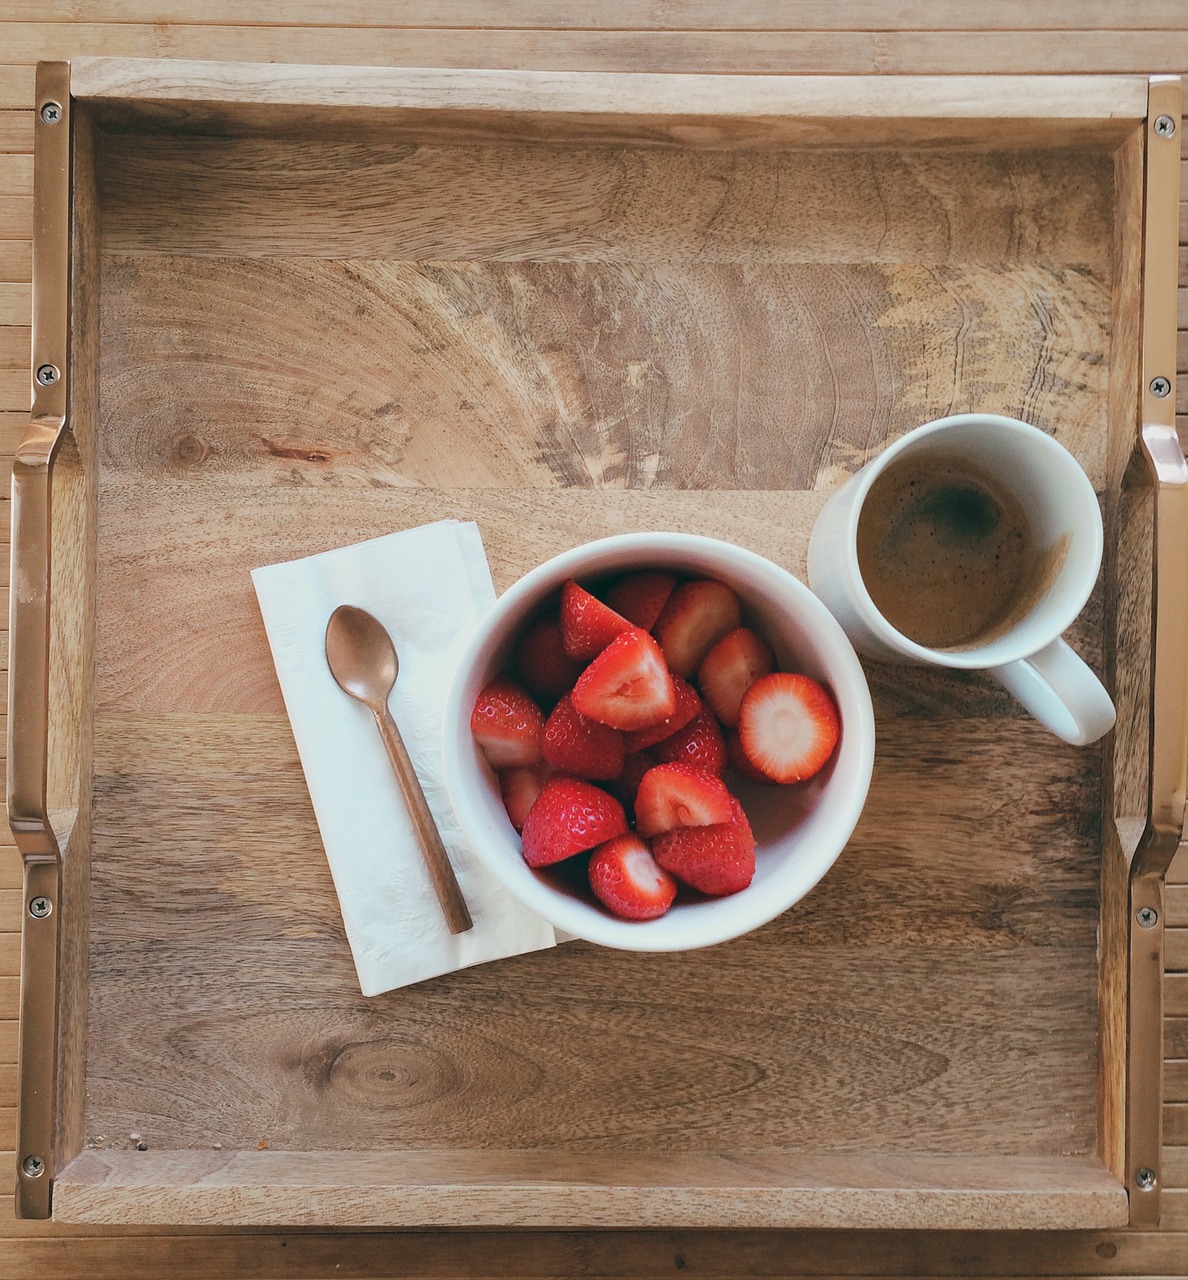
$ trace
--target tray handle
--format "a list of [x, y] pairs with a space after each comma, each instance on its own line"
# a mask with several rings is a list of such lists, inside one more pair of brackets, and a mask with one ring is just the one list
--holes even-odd
[[1129, 995], [1127, 1072], [1126, 1173], [1132, 1226], [1155, 1227], [1159, 1225], [1162, 1169], [1164, 883], [1171, 862], [1185, 843], [1185, 802], [1188, 789], [1188, 505], [1188, 466], [1175, 428], [1175, 407], [1181, 86], [1180, 77], [1150, 77], [1146, 132], [1140, 445], [1154, 488], [1154, 632], [1152, 658], [1148, 812], [1145, 830], [1131, 862], [1129, 894]]
[[52, 467], [66, 429], [69, 385], [71, 110], [68, 62], [40, 63], [37, 69], [34, 168], [33, 298], [30, 426], [13, 463], [9, 643], [9, 702], [6, 779], [9, 822], [25, 868], [19, 1035], [20, 1101], [17, 1138], [16, 1211], [21, 1217], [48, 1217], [56, 1158], [58, 1067], [58, 986], [62, 853], [51, 823], [48, 792]]
[[48, 814], [48, 757], [50, 538], [51, 469], [66, 427], [69, 375], [67, 356], [70, 277], [70, 114], [68, 63], [41, 63], [37, 72], [34, 177], [33, 297], [30, 426], [16, 453], [13, 467], [12, 500], [7, 798], [10, 825], [25, 864], [60, 859]]
[[59, 863], [61, 855], [48, 815], [48, 731], [50, 619], [49, 608], [50, 572], [49, 554], [52, 464], [60, 436], [46, 428], [26, 437], [13, 463], [12, 498], [8, 751], [7, 798], [9, 822], [24, 864]]

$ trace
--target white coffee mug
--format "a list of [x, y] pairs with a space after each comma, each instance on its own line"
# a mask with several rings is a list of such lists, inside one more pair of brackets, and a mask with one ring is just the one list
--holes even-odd
[[[1061, 638], [1086, 603], [1099, 572], [1103, 542], [1101, 515], [1092, 484], [1070, 452], [1039, 429], [1017, 420], [996, 415], [968, 414], [939, 419], [908, 432], [844, 483], [823, 508], [811, 536], [808, 558], [809, 585], [835, 616], [859, 652], [884, 660], [990, 672], [1042, 723], [1064, 741], [1080, 746], [1096, 741], [1113, 727], [1116, 709], [1096, 675]], [[951, 470], [968, 464], [971, 476], [981, 475], [1018, 501], [1029, 525], [1033, 554], [1046, 558], [1050, 571], [1023, 607], [1001, 627], [960, 646], [934, 648], [918, 643], [894, 627], [875, 605], [860, 568], [858, 534], [863, 507], [876, 482], [897, 460], [920, 462], [930, 456]]]

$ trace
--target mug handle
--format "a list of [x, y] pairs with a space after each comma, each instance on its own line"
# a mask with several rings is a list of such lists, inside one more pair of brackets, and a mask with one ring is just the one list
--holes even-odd
[[990, 669], [990, 673], [1037, 719], [1059, 738], [1075, 746], [1088, 745], [1105, 735], [1115, 724], [1116, 712], [1109, 695], [1091, 669], [1063, 640], [1058, 638], [1030, 657]]

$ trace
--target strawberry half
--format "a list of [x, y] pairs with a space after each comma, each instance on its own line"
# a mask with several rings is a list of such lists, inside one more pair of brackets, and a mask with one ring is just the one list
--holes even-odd
[[613, 839], [597, 848], [589, 862], [588, 873], [589, 883], [595, 895], [612, 913], [621, 918], [636, 921], [656, 919], [666, 913], [676, 896], [677, 886], [672, 877], [658, 866], [647, 844], [636, 835], [630, 833]]
[[571, 694], [560, 699], [544, 725], [539, 746], [544, 760], [556, 770], [594, 780], [608, 780], [617, 777], [622, 771], [625, 754], [624, 737], [619, 731], [584, 715], [575, 708]]
[[685, 583], [675, 588], [654, 625], [653, 630], [672, 672], [685, 678], [692, 676], [712, 646], [725, 635], [740, 625], [740, 607], [737, 595], [723, 583], [710, 579], [701, 579]]
[[630, 628], [631, 623], [570, 579], [562, 587], [560, 619], [564, 650], [572, 658], [584, 663], [595, 657], [621, 632]]
[[548, 779], [552, 776], [552, 770], [544, 765], [517, 767], [500, 771], [499, 778], [502, 799], [510, 821], [517, 832], [521, 832], [528, 814]]
[[516, 648], [515, 665], [518, 675], [528, 690], [542, 699], [557, 699], [572, 688], [582, 670], [581, 663], [569, 657], [564, 648], [559, 617], [547, 615], [530, 624], [524, 631]]
[[493, 768], [498, 769], [537, 764], [541, 759], [541, 741], [544, 719], [541, 710], [522, 687], [506, 676], [498, 675], [485, 686], [476, 699], [471, 718], [471, 732]]
[[657, 620], [676, 584], [675, 575], [661, 571], [642, 571], [627, 575], [612, 586], [606, 593], [607, 605], [639, 628], [650, 631]]
[[754, 838], [742, 807], [736, 798], [731, 797], [731, 818], [729, 822], [714, 825], [678, 827], [657, 836], [652, 841], [653, 853], [659, 865], [693, 888], [713, 896], [722, 896], [740, 891], [751, 883], [756, 868]]
[[605, 791], [587, 782], [572, 778], [552, 778], [542, 789], [524, 823], [522, 849], [526, 863], [533, 868], [551, 865], [624, 834], [628, 829], [623, 806]]
[[672, 676], [675, 696], [675, 708], [670, 716], [654, 725], [629, 732], [627, 736], [627, 748], [629, 752], [645, 750], [664, 740], [680, 729], [684, 728], [703, 708], [702, 701], [694, 688], [678, 676]]
[[738, 729], [741, 746], [747, 760], [758, 770], [774, 781], [784, 783], [803, 781], [817, 773], [832, 753], [840, 732], [838, 714], [831, 696], [821, 685], [804, 675], [788, 673], [773, 673], [757, 679], [741, 700]]
[[631, 730], [653, 726], [668, 718], [675, 711], [676, 699], [675, 689], [659, 646], [647, 632], [636, 627], [618, 634], [593, 660], [577, 680], [571, 695], [573, 704], [583, 715], [619, 730]]
[[727, 764], [727, 753], [722, 733], [715, 718], [708, 710], [703, 708], [688, 724], [666, 739], [655, 745], [654, 752], [665, 763], [679, 762], [699, 767], [720, 777], [724, 772]]
[[720, 778], [700, 768], [679, 763], [659, 764], [645, 774], [639, 785], [634, 806], [637, 832], [644, 837], [650, 837], [677, 827], [714, 825], [728, 822], [731, 817], [730, 795]]
[[756, 679], [775, 670], [775, 655], [770, 645], [749, 628], [740, 627], [728, 633], [713, 646], [701, 663], [698, 672], [698, 683], [703, 697], [724, 727], [737, 726], [739, 708], [743, 695]]

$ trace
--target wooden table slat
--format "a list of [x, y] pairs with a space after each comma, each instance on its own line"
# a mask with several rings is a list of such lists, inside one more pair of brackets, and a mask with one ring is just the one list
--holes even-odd
[[[27, 237], [32, 233], [29, 227], [24, 234], [26, 238], [13, 240], [0, 240], [0, 283], [14, 283], [28, 285], [31, 279], [31, 242]], [[25, 324], [29, 322], [29, 309], [25, 308], [16, 313], [16, 323]]]
[[[929, 73], [941, 68], [952, 74], [1105, 72], [1139, 74], [1188, 64], [1188, 30], [1040, 31], [698, 31], [442, 29], [377, 27], [367, 28], [73, 23], [68, 29], [59, 23], [10, 23], [2, 37], [8, 57], [17, 65], [69, 56], [81, 47], [91, 55], [407, 66], [481, 66], [531, 68], [835, 74]], [[0, 151], [28, 148], [0, 144]]]
[[[865, 0], [794, 0], [782, 5], [769, 0], [742, 0], [725, 8], [714, 0], [681, 0], [680, 5], [658, 6], [645, 0], [622, 0], [611, 6], [596, 0], [507, 0], [495, 7], [483, 0], [403, 0], [378, 10], [372, 0], [341, 0], [330, 10], [315, 0], [208, 0], [199, 8], [182, 0], [94, 0], [86, 6], [86, 21], [97, 23], [213, 24], [447, 28], [658, 30], [678, 29], [787, 31], [838, 30], [934, 31], [1029, 30], [1167, 30], [1183, 16], [1175, 0], [1150, 0], [1139, 8], [1096, 0], [1069, 0], [1056, 12], [1023, 0], [996, 0], [992, 9], [956, 7], [944, 0], [926, 0], [878, 9]], [[7, 0], [6, 21], [78, 23], [81, 7], [76, 0]]]

